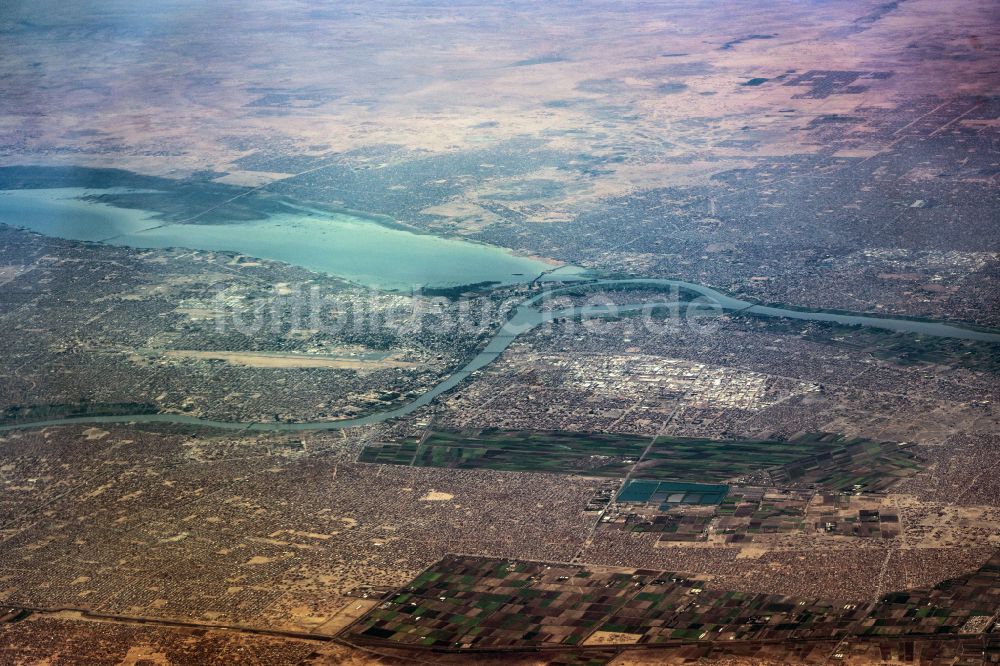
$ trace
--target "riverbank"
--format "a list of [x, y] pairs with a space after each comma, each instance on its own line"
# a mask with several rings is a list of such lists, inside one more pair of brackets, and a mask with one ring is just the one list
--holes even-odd
[[[0, 426], [0, 432], [63, 425], [115, 423], [165, 423], [234, 430], [293, 432], [342, 429], [379, 423], [406, 416], [431, 403], [439, 396], [453, 389], [475, 372], [494, 362], [514, 340], [546, 322], [579, 317], [605, 317], [672, 307], [679, 308], [691, 304], [674, 301], [652, 301], [603, 307], [585, 306], [545, 311], [535, 307], [536, 303], [564, 291], [578, 289], [580, 285], [571, 285], [545, 291], [527, 298], [516, 307], [512, 315], [480, 353], [428, 391], [403, 406], [357, 418], [329, 421], [292, 423], [274, 422], [223, 422], [176, 414], [147, 414], [74, 417]], [[969, 329], [947, 323], [806, 311], [759, 305], [728, 296], [706, 286], [675, 280], [650, 278], [594, 280], [586, 285], [614, 287], [645, 286], [682, 289], [698, 293], [704, 300], [700, 307], [730, 312], [745, 312], [760, 316], [786, 318], [877, 328], [899, 332], [993, 343], [1000, 343], [1000, 333]]]

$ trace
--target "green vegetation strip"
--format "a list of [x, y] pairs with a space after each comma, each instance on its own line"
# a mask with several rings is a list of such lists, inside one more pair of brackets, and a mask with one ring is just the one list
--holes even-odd
[[623, 476], [641, 455], [648, 442], [648, 438], [622, 435], [551, 432], [486, 431], [476, 434], [434, 432], [422, 442], [408, 440], [398, 444], [378, 444], [366, 447], [359, 459], [363, 462], [466, 469], [483, 469], [564, 473], [582, 473], [599, 476]]
[[[867, 353], [878, 359], [901, 366], [936, 364], [971, 369], [981, 372], [1000, 373], [1000, 343], [898, 332], [866, 326], [851, 326], [830, 322], [805, 322], [798, 320], [759, 316], [751, 312], [739, 316], [748, 319], [757, 319], [765, 330], [781, 334], [795, 334], [808, 341], [825, 345], [839, 347], [854, 353]], [[971, 329], [996, 332], [982, 327], [966, 326]]]
[[[920, 465], [908, 448], [890, 442], [883, 443], [826, 433], [807, 433], [789, 441], [721, 440], [659, 436], [644, 456], [648, 440], [644, 437], [598, 433], [532, 432], [488, 430], [476, 433], [434, 431], [423, 440], [411, 439], [398, 443], [372, 444], [363, 449], [360, 462], [446, 468], [544, 472], [613, 477], [624, 477], [641, 458], [634, 474], [652, 484], [651, 488], [664, 481], [715, 484], [766, 470], [775, 484], [809, 484], [835, 491], [880, 491], [900, 477], [912, 474]], [[722, 499], [717, 484], [686, 490], [685, 503], [718, 504]], [[649, 493], [657, 501], [677, 501], [659, 497], [671, 488], [666, 485]], [[666, 495], [676, 495], [680, 488]]]
[[659, 437], [640, 464], [641, 478], [659, 480], [695, 480], [705, 482], [720, 482], [767, 469], [775, 483], [813, 484], [828, 489], [842, 491], [859, 490], [874, 491], [881, 490], [901, 476], [909, 475], [918, 468], [918, 462], [909, 450], [894, 443], [881, 443], [857, 438], [851, 439], [828, 433], [808, 433], [788, 441], [716, 440], [670, 437]]
[[108, 416], [158, 413], [158, 408], [155, 404], [130, 402], [120, 403], [93, 403], [84, 401], [77, 403], [36, 405], [24, 406], [13, 406], [0, 411], [0, 424], [14, 424], [22, 422], [32, 422], [42, 420], [96, 416]]

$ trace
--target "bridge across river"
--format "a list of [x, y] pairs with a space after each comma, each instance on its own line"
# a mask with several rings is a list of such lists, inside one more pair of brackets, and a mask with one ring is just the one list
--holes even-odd
[[429, 404], [464, 381], [473, 373], [489, 365], [518, 337], [547, 322], [578, 317], [606, 317], [665, 308], [680, 308], [689, 304], [678, 301], [652, 301], [604, 306], [580, 306], [554, 310], [543, 310], [536, 305], [546, 298], [583, 287], [641, 287], [684, 290], [696, 293], [700, 296], [693, 308], [741, 312], [758, 316], [775, 317], [869, 327], [899, 332], [938, 337], [1000, 343], [1000, 333], [971, 329], [948, 323], [796, 309], [760, 305], [729, 296], [703, 285], [670, 279], [648, 278], [624, 279], [601, 279], [548, 290], [527, 299], [519, 304], [511, 317], [488, 343], [486, 347], [464, 366], [412, 401], [400, 407], [355, 418], [327, 421], [291, 423], [283, 422], [251, 422], [247, 423], [218, 421], [177, 414], [144, 414], [70, 417], [0, 426], [0, 431], [77, 424], [134, 423], [167, 423], [233, 430], [286, 432], [335, 430], [378, 423], [405, 416]]

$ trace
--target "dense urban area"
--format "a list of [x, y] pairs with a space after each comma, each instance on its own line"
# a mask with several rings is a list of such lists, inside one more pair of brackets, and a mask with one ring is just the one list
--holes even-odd
[[[517, 664], [562, 666], [884, 664], [969, 666], [1000, 663], [1000, 95], [1000, 15], [989, 0], [526, 2], [164, 2], [148, 7], [116, 0], [65, 5], [45, 0], [0, 6], [0, 612], [0, 664], [199, 665]], [[394, 269], [379, 253], [400, 242], [434, 278], [372, 282], [363, 271], [281, 253], [305, 227], [322, 255], [338, 225], [371, 236], [370, 271]], [[166, 231], [222, 242], [142, 242]]]

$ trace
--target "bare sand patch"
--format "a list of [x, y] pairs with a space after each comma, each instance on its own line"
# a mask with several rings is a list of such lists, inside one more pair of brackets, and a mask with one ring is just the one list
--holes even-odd
[[320, 634], [335, 634], [359, 618], [380, 603], [380, 599], [376, 598], [372, 599], [355, 599], [351, 598], [348, 603], [329, 620], [315, 628], [314, 632]]
[[231, 171], [224, 176], [215, 179], [216, 182], [239, 186], [256, 187], [264, 185], [293, 176], [294, 174], [275, 172], [241, 171]]
[[432, 489], [419, 500], [423, 501], [448, 501], [453, 499], [454, 497], [452, 494], [441, 492], [436, 491]]
[[642, 638], [642, 634], [627, 633], [623, 632], [600, 631], [596, 631], [583, 641], [583, 645], [605, 645], [628, 644], [635, 644]]

